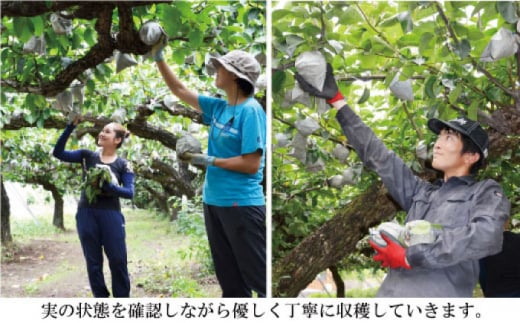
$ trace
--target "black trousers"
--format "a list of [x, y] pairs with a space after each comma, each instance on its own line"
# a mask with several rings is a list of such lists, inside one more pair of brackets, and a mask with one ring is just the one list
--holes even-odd
[[265, 206], [255, 206], [221, 207], [204, 204], [205, 224], [217, 278], [222, 289], [222, 297], [252, 297], [252, 291], [256, 291], [259, 297], [266, 297], [266, 243]]

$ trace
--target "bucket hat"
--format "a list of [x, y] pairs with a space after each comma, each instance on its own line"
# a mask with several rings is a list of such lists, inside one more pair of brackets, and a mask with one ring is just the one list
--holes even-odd
[[210, 62], [215, 68], [219, 64], [223, 66], [227, 70], [233, 73], [238, 76], [238, 77], [247, 81], [248, 81], [254, 88], [260, 74], [260, 65], [256, 59], [250, 54], [244, 51], [240, 50], [233, 50], [223, 56], [219, 57], [215, 57], [211, 58]]
[[459, 117], [452, 120], [447, 121], [443, 121], [435, 118], [430, 119], [428, 122], [428, 126], [430, 130], [437, 134], [441, 133], [441, 130], [447, 128], [452, 129], [456, 131], [469, 138], [479, 149], [483, 157], [487, 158], [488, 154], [489, 140], [487, 133], [483, 129], [477, 121], [474, 121], [465, 117]]

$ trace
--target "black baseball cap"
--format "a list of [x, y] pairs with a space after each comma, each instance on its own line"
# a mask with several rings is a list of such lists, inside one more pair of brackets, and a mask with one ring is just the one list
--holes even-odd
[[462, 116], [455, 119], [447, 121], [443, 121], [435, 118], [430, 119], [428, 122], [428, 126], [430, 130], [437, 134], [439, 134], [443, 129], [447, 128], [452, 129], [458, 132], [467, 137], [479, 148], [484, 160], [488, 155], [489, 139], [487, 133], [485, 132], [477, 121], [474, 121]]

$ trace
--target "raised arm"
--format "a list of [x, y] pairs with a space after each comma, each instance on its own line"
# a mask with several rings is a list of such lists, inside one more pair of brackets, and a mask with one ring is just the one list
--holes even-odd
[[72, 124], [68, 124], [56, 143], [53, 152], [53, 156], [63, 161], [68, 162], [73, 162], [80, 163], [82, 162], [83, 154], [84, 150], [79, 150], [69, 151], [65, 150], [66, 144], [70, 135], [75, 128], [75, 125], [71, 123]]
[[326, 99], [328, 103], [338, 110], [336, 117], [344, 133], [347, 137], [349, 142], [354, 148], [366, 167], [374, 171], [380, 176], [389, 192], [404, 210], [408, 210], [412, 202], [412, 198], [421, 182], [413, 173], [409, 167], [392, 151], [387, 148], [384, 144], [374, 133], [352, 110], [346, 102], [343, 96], [339, 91], [332, 71], [332, 67], [328, 63], [325, 85], [323, 91], [319, 91], [307, 82], [298, 73], [296, 77], [301, 88], [312, 95]]
[[194, 108], [200, 110], [200, 107], [198, 101], [198, 93], [190, 90], [181, 82], [166, 63], [164, 60], [155, 62], [162, 76], [172, 93], [176, 96], [181, 100], [185, 102]]
[[170, 90], [176, 96], [181, 100], [185, 102], [194, 108], [200, 110], [200, 107], [198, 101], [198, 93], [195, 92], [188, 89], [177, 77], [166, 63], [164, 60], [163, 51], [167, 43], [167, 36], [163, 35], [160, 40], [157, 44], [153, 46], [152, 51], [153, 58], [156, 63], [157, 67]]

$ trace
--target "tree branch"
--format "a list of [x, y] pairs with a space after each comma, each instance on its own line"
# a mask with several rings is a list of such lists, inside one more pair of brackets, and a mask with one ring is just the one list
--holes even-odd
[[21, 16], [26, 9], [26, 15], [36, 15], [58, 10], [77, 8], [71, 16], [76, 18], [97, 19], [95, 26], [98, 42], [81, 58], [73, 62], [55, 76], [54, 80], [39, 84], [22, 83], [15, 80], [1, 79], [1, 85], [11, 88], [20, 93], [30, 93], [42, 95], [48, 97], [52, 97], [63, 91], [86, 70], [97, 66], [113, 55], [113, 51], [117, 49], [125, 53], [132, 53], [138, 55], [142, 55], [148, 52], [151, 48], [142, 42], [137, 31], [134, 27], [132, 16], [132, 7], [157, 3], [165, 3], [165, 1], [142, 2], [117, 2], [117, 8], [119, 12], [120, 24], [120, 32], [115, 39], [111, 34], [112, 20], [112, 14], [116, 7], [114, 4], [105, 2], [58, 2], [60, 6], [53, 2], [49, 10], [45, 2], [32, 2], [28, 3], [15, 1], [17, 2], [2, 2], [2, 9], [8, 8], [8, 14], [2, 11], [2, 16]]
[[182, 193], [177, 196], [185, 195], [190, 198], [195, 195], [195, 190], [189, 182], [185, 181], [175, 169], [168, 164], [156, 159], [152, 160], [152, 167], [156, 169], [160, 172], [163, 177], [169, 178], [169, 182], [173, 185], [177, 187], [180, 193]]
[[424, 137], [422, 132], [420, 128], [418, 127], [414, 117], [411, 114], [408, 108], [408, 102], [406, 101], [404, 101], [402, 105], [406, 115], [412, 126], [417, 134], [419, 140], [423, 140]]
[[[295, 124], [288, 121], [281, 117], [274, 115], [273, 114], [273, 119], [274, 119], [292, 128], [296, 129], [296, 128]], [[328, 140], [330, 140], [332, 142], [341, 144], [345, 144], [344, 142], [338, 139], [333, 137], [329, 137]], [[315, 135], [321, 137], [317, 130], [311, 135]], [[352, 147], [347, 145], [348, 149], [352, 149]]]
[[273, 264], [272, 272], [273, 292], [273, 297], [294, 297], [312, 281], [319, 272], [336, 264], [349, 254], [355, 251], [357, 242], [368, 232], [368, 228], [372, 227], [386, 219], [390, 219], [398, 209], [388, 197], [385, 190], [380, 183], [374, 183], [366, 192], [354, 199], [351, 203], [341, 210], [330, 220], [325, 223], [300, 243], [284, 257]]
[[[1, 1], [1, 17], [32, 17], [52, 12], [64, 11], [67, 10], [77, 8], [68, 18], [76, 18], [89, 19], [89, 13], [95, 12], [95, 8], [99, 8], [102, 3], [98, 1], [19, 1]], [[124, 5], [128, 7], [134, 7], [162, 3], [170, 3], [173, 1], [159, 0], [154, 0], [152, 1], [130, 1], [118, 2], [118, 5]]]

